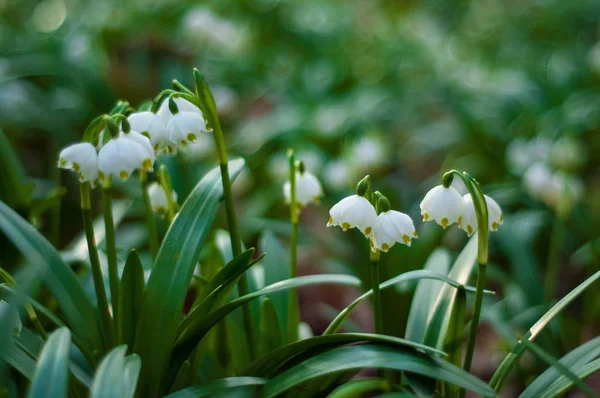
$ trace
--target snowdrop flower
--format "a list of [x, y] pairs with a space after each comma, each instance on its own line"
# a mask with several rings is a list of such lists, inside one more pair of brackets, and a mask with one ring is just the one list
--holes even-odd
[[[397, 242], [405, 244], [410, 247], [412, 238], [417, 238], [417, 234], [412, 219], [407, 215], [401, 212], [390, 210], [388, 201], [386, 211], [382, 211], [377, 217], [377, 223], [371, 236], [371, 247], [373, 252], [379, 250], [386, 252]], [[380, 209], [382, 206], [382, 200], [380, 200]]]
[[445, 188], [442, 184], [430, 190], [425, 196], [420, 205], [423, 221], [435, 221], [444, 228], [456, 222], [460, 225], [461, 221], [461, 217], [463, 210], [463, 199], [459, 193], [452, 187]]
[[[207, 127], [205, 118], [201, 110], [190, 102], [182, 98], [176, 97], [164, 101], [161, 105], [157, 114], [162, 120], [166, 127], [170, 141], [177, 145], [186, 145], [190, 142], [194, 142], [201, 133], [207, 133], [211, 131]], [[172, 101], [175, 109], [171, 110], [169, 106], [169, 101]]]
[[158, 115], [151, 112], [146, 111], [144, 112], [139, 112], [131, 114], [128, 118], [132, 130], [140, 133], [148, 137], [156, 153], [160, 153], [168, 151], [170, 144], [169, 137], [166, 126]]
[[[148, 193], [150, 200], [152, 209], [155, 213], [163, 215], [168, 213], [169, 209], [169, 203], [166, 192], [162, 186], [156, 182], [152, 182], [148, 187]], [[175, 191], [172, 191], [172, 201], [176, 203], [177, 201], [177, 195]]]
[[523, 177], [523, 182], [526, 190], [532, 198], [545, 200], [553, 194], [551, 192], [552, 186], [551, 182], [553, 173], [544, 163], [535, 163], [527, 169]]
[[12, 330], [15, 335], [19, 336], [22, 329], [22, 322], [19, 314], [17, 310], [12, 306], [8, 302], [0, 300], [0, 318], [7, 322], [7, 324], [12, 326]]
[[[300, 171], [296, 171], [295, 179], [296, 189], [296, 202], [302, 206], [306, 206], [312, 202], [318, 203], [323, 194], [322, 186], [316, 176], [305, 170], [302, 174]], [[285, 203], [287, 204], [291, 204], [291, 186], [290, 181], [285, 181], [283, 188]]]
[[[478, 229], [475, 207], [472, 200], [471, 194], [467, 194], [463, 196], [464, 204], [462, 219], [459, 223], [460, 228], [467, 232], [468, 236], [470, 236]], [[500, 207], [494, 200], [486, 195], [484, 195], [487, 207], [489, 228], [490, 231], [497, 231], [498, 227], [503, 223], [503, 215]]]
[[375, 209], [371, 203], [363, 196], [356, 194], [343, 199], [331, 208], [329, 213], [330, 215], [327, 226], [339, 226], [345, 231], [351, 228], [358, 228], [368, 239], [377, 223], [377, 215]]
[[67, 147], [61, 151], [59, 156], [58, 167], [71, 170], [79, 174], [79, 180], [82, 182], [88, 181], [92, 182], [92, 185], [96, 185], [98, 177], [98, 155], [95, 147], [89, 143], [78, 143]]
[[120, 178], [126, 181], [136, 169], [151, 171], [153, 168], [153, 163], [155, 159], [155, 153], [149, 139], [136, 131], [129, 131], [128, 133], [122, 132], [103, 146], [99, 153], [99, 170], [101, 179], [111, 174]]

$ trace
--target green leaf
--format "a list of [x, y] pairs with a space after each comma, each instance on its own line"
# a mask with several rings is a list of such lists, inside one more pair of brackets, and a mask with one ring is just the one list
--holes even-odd
[[[171, 225], [161, 246], [149, 279], [138, 321], [133, 352], [139, 353], [143, 362], [141, 395], [151, 397], [158, 396], [163, 375], [168, 365], [172, 347], [176, 340], [178, 324], [182, 316], [182, 311], [189, 284], [201, 250], [204, 239], [217, 212], [223, 192], [219, 168], [214, 168], [198, 184], [184, 203]], [[242, 158], [230, 162], [231, 177], [235, 179], [245, 163]]]
[[[460, 284], [444, 275], [425, 270], [418, 270], [416, 271], [410, 271], [397, 276], [386, 281], [380, 284], [380, 289], [385, 289], [398, 283], [411, 280], [426, 279], [430, 279], [442, 281], [453, 287], [458, 287]], [[323, 334], [329, 334], [336, 333], [350, 314], [361, 301], [371, 296], [373, 291], [369, 290], [353, 301], [350, 305], [340, 312], [336, 318], [332, 321]], [[467, 291], [475, 291], [473, 287], [464, 286]], [[489, 294], [494, 292], [484, 291]]]
[[[407, 322], [405, 337], [410, 340], [422, 342], [425, 333], [428, 317], [440, 291], [443, 288], [444, 284], [438, 281], [432, 280], [419, 280], [413, 297]], [[437, 248], [432, 252], [424, 266], [423, 269], [437, 273], [447, 275], [450, 267], [450, 255], [447, 249]]]
[[7, 343], [4, 339], [1, 345], [4, 350], [1, 357], [4, 360], [29, 380], [33, 379], [36, 367], [35, 361], [25, 350], [13, 343]]
[[201, 385], [189, 387], [171, 394], [164, 398], [197, 398], [220, 393], [227, 393], [235, 391], [237, 388], [250, 386], [254, 387], [264, 385], [267, 381], [264, 379], [253, 377], [230, 377], [206, 382]]
[[273, 304], [269, 298], [265, 297], [262, 302], [260, 312], [259, 344], [259, 352], [263, 355], [265, 355], [281, 346], [282, 342], [282, 335], [275, 310]]
[[[559, 360], [560, 364], [568, 368], [572, 371], [576, 368], [580, 368], [600, 355], [600, 337], [596, 337], [574, 349]], [[534, 398], [538, 397], [560, 377], [561, 373], [555, 366], [551, 366], [534, 380], [521, 394], [519, 398]]]
[[[574, 385], [573, 381], [565, 376], [560, 376], [558, 379], [540, 394], [537, 396], [540, 398], [552, 398], [560, 396]], [[584, 379], [590, 375], [600, 370], [600, 358], [585, 364], [579, 365], [571, 369], [577, 378]]]
[[[314, 356], [285, 371], [267, 382], [264, 388], [264, 397], [273, 397], [290, 390], [294, 387], [309, 380], [339, 372], [367, 368], [379, 368], [406, 371], [428, 376], [434, 376], [438, 379], [465, 388], [485, 397], [492, 397], [497, 394], [485, 383], [467, 372], [445, 361], [410, 350], [394, 350], [387, 346], [372, 344], [364, 344], [339, 348]], [[310, 394], [318, 395], [318, 391], [311, 391]]]
[[[261, 252], [268, 254], [261, 263], [264, 270], [265, 285], [268, 286], [280, 281], [290, 278], [289, 259], [289, 255], [275, 235], [270, 231], [266, 230], [262, 235], [259, 242], [259, 248]], [[283, 337], [287, 336], [287, 328], [288, 294], [284, 292], [269, 295], [278, 318], [279, 328]]]
[[127, 347], [125, 344], [112, 349], [101, 362], [95, 374], [92, 384], [90, 394], [92, 398], [115, 397], [121, 397], [125, 398], [134, 396], [141, 366], [141, 361], [139, 356], [134, 354], [126, 358]]
[[67, 397], [67, 386], [69, 367], [69, 356], [71, 340], [71, 334], [68, 328], [61, 328], [52, 333], [41, 352], [32, 382], [28, 395], [29, 398], [48, 397]]
[[0, 228], [28, 260], [31, 266], [35, 267], [39, 275], [58, 303], [69, 327], [82, 343], [82, 348], [89, 352], [103, 352], [103, 341], [99, 319], [93, 306], [74, 272], [64, 263], [59, 254], [50, 243], [42, 235], [10, 208], [0, 201]]
[[[443, 348], [450, 320], [453, 307], [457, 294], [457, 290], [448, 286], [444, 286], [440, 292], [430, 312], [425, 333], [421, 342], [427, 345], [441, 349]], [[448, 277], [463, 285], [467, 283], [471, 274], [475, 267], [477, 257], [478, 233], [476, 232], [470, 239], [454, 263]]]
[[33, 184], [28, 182], [25, 172], [4, 131], [0, 128], [0, 170], [3, 170], [0, 174], [0, 200], [12, 207], [19, 207], [28, 205], [33, 193]]
[[169, 366], [173, 369], [177, 369], [181, 363], [185, 360], [193, 348], [208, 331], [229, 313], [244, 304], [258, 297], [280, 291], [303, 286], [322, 284], [336, 284], [354, 286], [358, 287], [361, 283], [359, 279], [353, 276], [347, 275], [334, 275], [325, 274], [321, 275], [313, 275], [294, 278], [279, 282], [232, 301], [222, 306], [207, 314], [196, 311], [189, 315], [190, 320], [187, 323], [187, 327], [180, 332], [174, 349], [173, 358], [173, 363]]
[[379, 394], [384, 392], [388, 392], [390, 387], [386, 379], [360, 379], [350, 381], [344, 384], [328, 395], [328, 398], [361, 398], [365, 396], [373, 396], [373, 394]]
[[135, 329], [142, 304], [143, 296], [145, 287], [144, 272], [139, 256], [136, 250], [132, 249], [127, 259], [123, 272], [119, 289], [120, 290], [118, 307], [119, 305], [117, 324], [117, 339], [120, 344], [125, 344], [129, 347], [133, 346], [135, 335]]
[[516, 364], [518, 360], [525, 350], [526, 346], [522, 339], [533, 341], [537, 336], [556, 315], [583, 292], [587, 288], [600, 278], [600, 270], [593, 275], [567, 294], [552, 307], [530, 328], [503, 361], [496, 371], [489, 384], [497, 391], [501, 388], [508, 375]]
[[407, 340], [395, 337], [376, 334], [362, 333], [341, 333], [335, 334], [318, 336], [298, 341], [284, 346], [274, 351], [254, 362], [243, 374], [270, 378], [277, 374], [282, 367], [287, 366], [287, 362], [305, 352], [324, 352], [342, 346], [351, 344], [367, 342], [385, 344], [396, 347], [399, 349], [408, 348], [421, 350], [430, 354], [445, 355], [445, 353], [436, 349], [417, 343]]
[[[449, 361], [460, 368], [462, 362], [462, 350], [465, 337], [465, 318], [467, 303], [466, 293], [463, 287], [458, 287], [456, 298], [453, 308], [445, 343], [446, 350], [450, 353]], [[460, 391], [456, 386], [452, 385], [447, 387], [449, 388], [450, 397], [460, 397]]]

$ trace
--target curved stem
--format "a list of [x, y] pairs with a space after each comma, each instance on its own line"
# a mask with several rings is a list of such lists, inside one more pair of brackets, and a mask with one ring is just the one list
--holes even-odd
[[146, 171], [139, 170], [139, 176], [141, 184], [142, 192], [142, 196], [144, 204], [149, 244], [151, 255], [153, 260], [155, 260], [160, 246], [158, 236], [156, 225], [148, 192], [148, 176]]
[[80, 184], [80, 192], [83, 223], [86, 236], [94, 285], [104, 336], [104, 345], [108, 350], [113, 344], [113, 340], [114, 328], [110, 313], [100, 265], [93, 226], [93, 222], [91, 212], [90, 182], [84, 182]]
[[112, 189], [110, 175], [102, 188], [102, 195], [103, 211], [105, 227], [105, 239], [108, 263], [109, 281], [111, 296], [111, 300], [114, 319], [118, 319], [117, 313], [119, 298], [119, 282], [117, 258], [116, 253], [115, 230], [114, 221], [112, 211]]

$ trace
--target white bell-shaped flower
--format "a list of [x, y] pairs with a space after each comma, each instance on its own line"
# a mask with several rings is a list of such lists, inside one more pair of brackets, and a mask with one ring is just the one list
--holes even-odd
[[132, 130], [138, 132], [143, 135], [147, 135], [156, 153], [161, 153], [168, 150], [170, 142], [166, 126], [158, 115], [151, 112], [146, 111], [144, 112], [139, 112], [131, 114], [128, 119]]
[[11, 328], [14, 335], [20, 335], [23, 325], [19, 313], [14, 306], [10, 305], [7, 301], [0, 300], [0, 318]]
[[[148, 193], [150, 200], [152, 209], [155, 213], [163, 215], [168, 213], [169, 209], [169, 203], [166, 192], [162, 186], [156, 182], [152, 182], [148, 187]], [[177, 195], [175, 191], [172, 191], [172, 202], [177, 203]]]
[[67, 147], [61, 151], [59, 156], [58, 167], [71, 170], [79, 174], [79, 179], [81, 182], [90, 181], [94, 185], [96, 184], [98, 177], [98, 155], [95, 147], [89, 143], [78, 143]]
[[435, 221], [444, 228], [456, 222], [460, 225], [461, 220], [461, 216], [463, 209], [463, 200], [460, 194], [452, 187], [445, 188], [442, 184], [430, 190], [425, 196], [420, 205], [423, 221]]
[[417, 237], [416, 229], [412, 220], [409, 216], [401, 212], [391, 210], [380, 213], [377, 218], [377, 223], [371, 235], [371, 247], [373, 252], [379, 250], [386, 252], [397, 242], [411, 246], [411, 240]]
[[105, 176], [112, 175], [116, 176], [126, 181], [132, 174], [137, 169], [148, 171], [152, 171], [155, 158], [154, 150], [148, 138], [134, 131], [127, 133], [122, 133], [117, 137], [112, 139], [102, 147], [99, 153], [99, 165], [100, 177], [102, 180]]
[[[179, 112], [186, 112], [195, 113], [203, 117], [203, 113], [201, 111], [197, 106], [183, 98], [179, 97], [172, 97], [173, 100], [178, 108]], [[166, 126], [174, 115], [169, 108], [169, 100], [167, 99], [162, 102], [162, 103], [157, 112], [157, 114], [162, 120], [164, 125]]]
[[377, 223], [377, 215], [374, 207], [366, 198], [355, 194], [343, 199], [331, 208], [329, 213], [330, 215], [327, 226], [339, 226], [345, 231], [351, 228], [357, 228], [367, 237], [369, 237]]
[[[478, 229], [476, 213], [471, 194], [467, 194], [463, 196], [464, 205], [462, 218], [459, 227], [465, 231], [470, 237]], [[488, 212], [489, 231], [497, 231], [498, 227], [503, 223], [503, 215], [500, 207], [493, 199], [486, 195], [484, 195]]]
[[198, 136], [202, 133], [206, 133], [211, 131], [207, 129], [205, 118], [201, 115], [193, 112], [179, 112], [171, 117], [167, 126], [168, 135], [171, 142], [178, 145], [186, 145], [195, 142]]
[[[296, 171], [295, 179], [296, 187], [296, 202], [302, 206], [305, 206], [312, 202], [318, 203], [323, 194], [322, 186], [316, 176], [306, 170], [302, 173]], [[291, 186], [290, 181], [285, 181], [283, 188], [285, 203], [287, 204], [291, 204]]]

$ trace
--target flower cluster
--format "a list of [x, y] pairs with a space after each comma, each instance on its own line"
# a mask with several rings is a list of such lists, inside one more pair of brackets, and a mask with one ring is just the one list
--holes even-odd
[[[113, 134], [110, 140], [102, 145], [100, 140], [99, 148], [94, 147], [91, 143], [82, 143], [74, 144], [62, 150], [59, 157], [58, 166], [79, 173], [79, 180], [83, 182], [90, 181], [94, 187], [99, 182], [112, 175], [127, 180], [135, 170], [152, 171], [154, 162], [158, 154], [175, 151], [178, 146], [187, 144], [195, 141], [199, 134], [208, 132], [206, 121], [200, 109], [190, 102], [182, 98], [170, 98], [162, 103], [156, 114], [148, 111], [136, 112], [121, 120], [119, 131]], [[106, 134], [109, 129], [105, 129], [102, 134]], [[113, 117], [109, 118], [108, 124]]]
[[413, 238], [418, 238], [412, 219], [406, 214], [390, 209], [389, 201], [379, 193], [376, 198], [380, 213], [378, 214], [374, 205], [365, 197], [366, 192], [361, 181], [358, 185], [356, 194], [346, 197], [331, 208], [329, 220], [326, 226], [339, 226], [345, 231], [354, 228], [359, 229], [369, 241], [373, 252], [381, 251], [386, 252], [397, 242], [410, 246]]
[[[423, 221], [434, 221], [444, 228], [456, 222], [458, 227], [462, 229], [470, 236], [478, 230], [476, 213], [471, 194], [467, 194], [462, 196], [453, 187], [449, 186], [439, 185], [430, 190], [425, 196], [420, 205], [421, 213], [423, 217]], [[486, 195], [484, 195], [488, 211], [489, 230], [496, 231], [503, 222], [503, 217], [502, 212], [499, 206], [493, 199]]]

